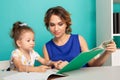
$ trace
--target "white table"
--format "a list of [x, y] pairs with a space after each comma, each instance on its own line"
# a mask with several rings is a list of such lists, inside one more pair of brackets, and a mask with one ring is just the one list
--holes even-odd
[[27, 73], [29, 72], [25, 72], [11, 71], [0, 71], [0, 80], [48, 80], [46, 79], [50, 80], [55, 79], [57, 76], [48, 77], [51, 76], [49, 75], [56, 74], [56, 71], [58, 70], [54, 69], [50, 69], [45, 72], [31, 72]]
[[95, 67], [81, 68], [80, 70], [76, 70], [64, 73], [66, 74], [70, 75], [66, 77], [63, 77], [55, 79], [56, 80], [120, 80], [120, 66], [111, 66], [113, 67], [107, 66], [108, 67], [103, 66], [105, 67]]
[[[106, 66], [102, 67], [95, 67], [81, 68], [81, 69], [68, 72], [67, 72], [63, 74], [70, 75], [66, 77], [62, 77], [53, 79], [54, 78], [53, 76], [52, 80], [120, 80], [120, 66], [111, 66], [113, 67], [109, 66], [105, 67]], [[13, 74], [20, 73], [18, 72], [13, 71], [9, 71], [7, 72], [8, 71], [5, 72], [0, 71], [0, 80], [4, 80], [2, 78], [10, 75]], [[34, 74], [34, 75], [31, 76], [36, 77], [38, 76]], [[44, 76], [44, 73], [40, 74]], [[39, 80], [41, 80], [40, 78]]]

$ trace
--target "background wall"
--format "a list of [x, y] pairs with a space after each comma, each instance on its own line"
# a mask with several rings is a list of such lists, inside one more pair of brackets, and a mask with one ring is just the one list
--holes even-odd
[[34, 29], [35, 33], [35, 41], [36, 43], [35, 50], [41, 54], [39, 55], [43, 55], [42, 52], [42, 48], [44, 44], [45, 43], [50, 40], [53, 36], [47, 31], [44, 25], [43, 18], [44, 20], [44, 15], [48, 8], [56, 6], [61, 6], [63, 7], [71, 13], [72, 22], [72, 26], [71, 26], [73, 31], [71, 32], [73, 33], [82, 35], [86, 40], [90, 49], [96, 46], [96, 17], [95, 4], [95, 0], [0, 0], [0, 37], [0, 60], [3, 60], [10, 59], [10, 55], [12, 50], [14, 49], [13, 40], [10, 38], [9, 33], [12, 27], [12, 24], [17, 21], [21, 21], [26, 23]]

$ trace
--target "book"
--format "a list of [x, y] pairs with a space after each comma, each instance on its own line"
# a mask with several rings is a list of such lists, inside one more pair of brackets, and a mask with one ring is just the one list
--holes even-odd
[[117, 30], [119, 34], [120, 32], [120, 13], [118, 13], [118, 22], [117, 20], [118, 25]]
[[115, 36], [113, 37], [116, 44], [116, 47], [119, 48], [120, 48], [120, 36]]
[[3, 80], [49, 80], [50, 78], [50, 80], [54, 78], [62, 77], [66, 76], [62, 74], [56, 74], [56, 71], [59, 71], [55, 69], [50, 69], [45, 72], [28, 72], [30, 73], [26, 72], [22, 72], [12, 71], [6, 71], [0, 72], [1, 73], [3, 74], [0, 75], [0, 79]]
[[[105, 50], [105, 49], [109, 43], [113, 41], [114, 40], [106, 40], [108, 41], [105, 41], [101, 44], [99, 44], [101, 45], [97, 47], [90, 50], [86, 52], [82, 52], [75, 58], [71, 61], [68, 63], [70, 64], [68, 64], [60, 70], [56, 73], [58, 73], [60, 74], [61, 73], [62, 73], [74, 70], [79, 69], [89, 62], [89, 61], [99, 54], [103, 53]], [[74, 65], [74, 66], [73, 67], [73, 65]]]
[[79, 69], [85, 65], [86, 64], [97, 55], [103, 52], [105, 50], [101, 48], [95, 48], [87, 52], [83, 52], [79, 54], [81, 55], [79, 55], [70, 62], [68, 63], [70, 64], [68, 64], [56, 73], [62, 73], [74, 70]]
[[116, 12], [114, 13], [113, 14], [113, 33], [116, 34], [120, 33], [120, 13]]
[[117, 22], [118, 18], [118, 14], [117, 13], [113, 13], [113, 33], [115, 34], [119, 33], [117, 32], [118, 20]]

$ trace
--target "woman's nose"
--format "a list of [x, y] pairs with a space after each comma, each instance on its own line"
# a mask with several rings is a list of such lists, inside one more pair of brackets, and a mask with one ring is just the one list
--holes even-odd
[[55, 30], [57, 31], [59, 29], [58, 26], [55, 26]]

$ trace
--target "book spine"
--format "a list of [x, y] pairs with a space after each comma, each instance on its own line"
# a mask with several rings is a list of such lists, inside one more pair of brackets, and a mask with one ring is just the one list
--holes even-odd
[[117, 24], [118, 24], [117, 29], [117, 33], [120, 33], [120, 13], [118, 13], [118, 17]]
[[116, 34], [118, 33], [117, 27], [118, 25], [117, 21], [118, 23], [118, 14], [117, 13], [113, 13], [113, 33]]

